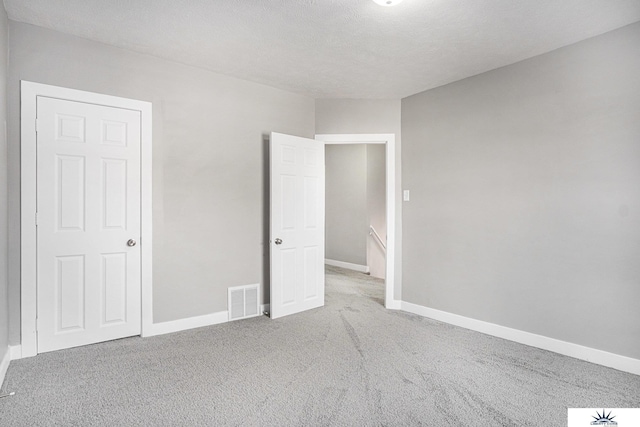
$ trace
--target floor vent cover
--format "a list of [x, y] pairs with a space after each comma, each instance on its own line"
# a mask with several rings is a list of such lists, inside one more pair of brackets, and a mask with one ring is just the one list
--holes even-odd
[[228, 305], [229, 321], [243, 319], [257, 316], [260, 314], [259, 307], [259, 287], [258, 283], [253, 285], [240, 286], [228, 288]]

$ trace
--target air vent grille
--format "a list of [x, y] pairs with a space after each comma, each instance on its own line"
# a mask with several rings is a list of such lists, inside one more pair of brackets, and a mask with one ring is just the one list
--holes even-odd
[[250, 285], [234, 287], [228, 289], [228, 303], [229, 321], [243, 319], [257, 316], [260, 314], [259, 305], [259, 287], [258, 283], [253, 285]]

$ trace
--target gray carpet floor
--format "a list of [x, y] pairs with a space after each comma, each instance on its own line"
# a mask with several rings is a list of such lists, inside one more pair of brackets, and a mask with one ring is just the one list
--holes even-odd
[[34, 358], [12, 361], [2, 390], [17, 392], [14, 396], [0, 399], [0, 426], [228, 426], [489, 426], [566, 426], [567, 407], [640, 407], [640, 377], [412, 315], [383, 309], [383, 282], [355, 272], [327, 266], [326, 307], [276, 320], [261, 317], [145, 339], [136, 337], [38, 355]]

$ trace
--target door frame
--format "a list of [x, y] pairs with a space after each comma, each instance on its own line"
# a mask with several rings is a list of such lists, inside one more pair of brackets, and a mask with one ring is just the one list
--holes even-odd
[[141, 115], [141, 231], [140, 239], [141, 253], [141, 336], [149, 335], [153, 321], [152, 304], [152, 103], [37, 83], [21, 80], [21, 133], [20, 178], [21, 182], [20, 215], [21, 258], [20, 277], [21, 301], [21, 344], [19, 357], [30, 357], [38, 354], [37, 341], [37, 235], [36, 224], [37, 202], [37, 144], [37, 97], [41, 96], [131, 110], [139, 111]]
[[400, 309], [400, 301], [395, 299], [394, 295], [395, 287], [396, 218], [396, 210], [397, 206], [396, 195], [396, 164], [395, 134], [317, 134], [315, 137], [316, 140], [322, 141], [326, 144], [385, 144], [386, 182], [386, 224], [387, 230], [385, 278], [385, 308], [390, 309]]

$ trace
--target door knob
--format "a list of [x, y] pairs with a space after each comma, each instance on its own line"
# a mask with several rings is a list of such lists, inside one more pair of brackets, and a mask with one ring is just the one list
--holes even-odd
[[282, 240], [280, 238], [276, 238], [275, 240], [275, 244], [278, 245], [282, 244]]
[[127, 245], [130, 247], [132, 247], [136, 245], [136, 241], [134, 239], [130, 239], [127, 241]]

